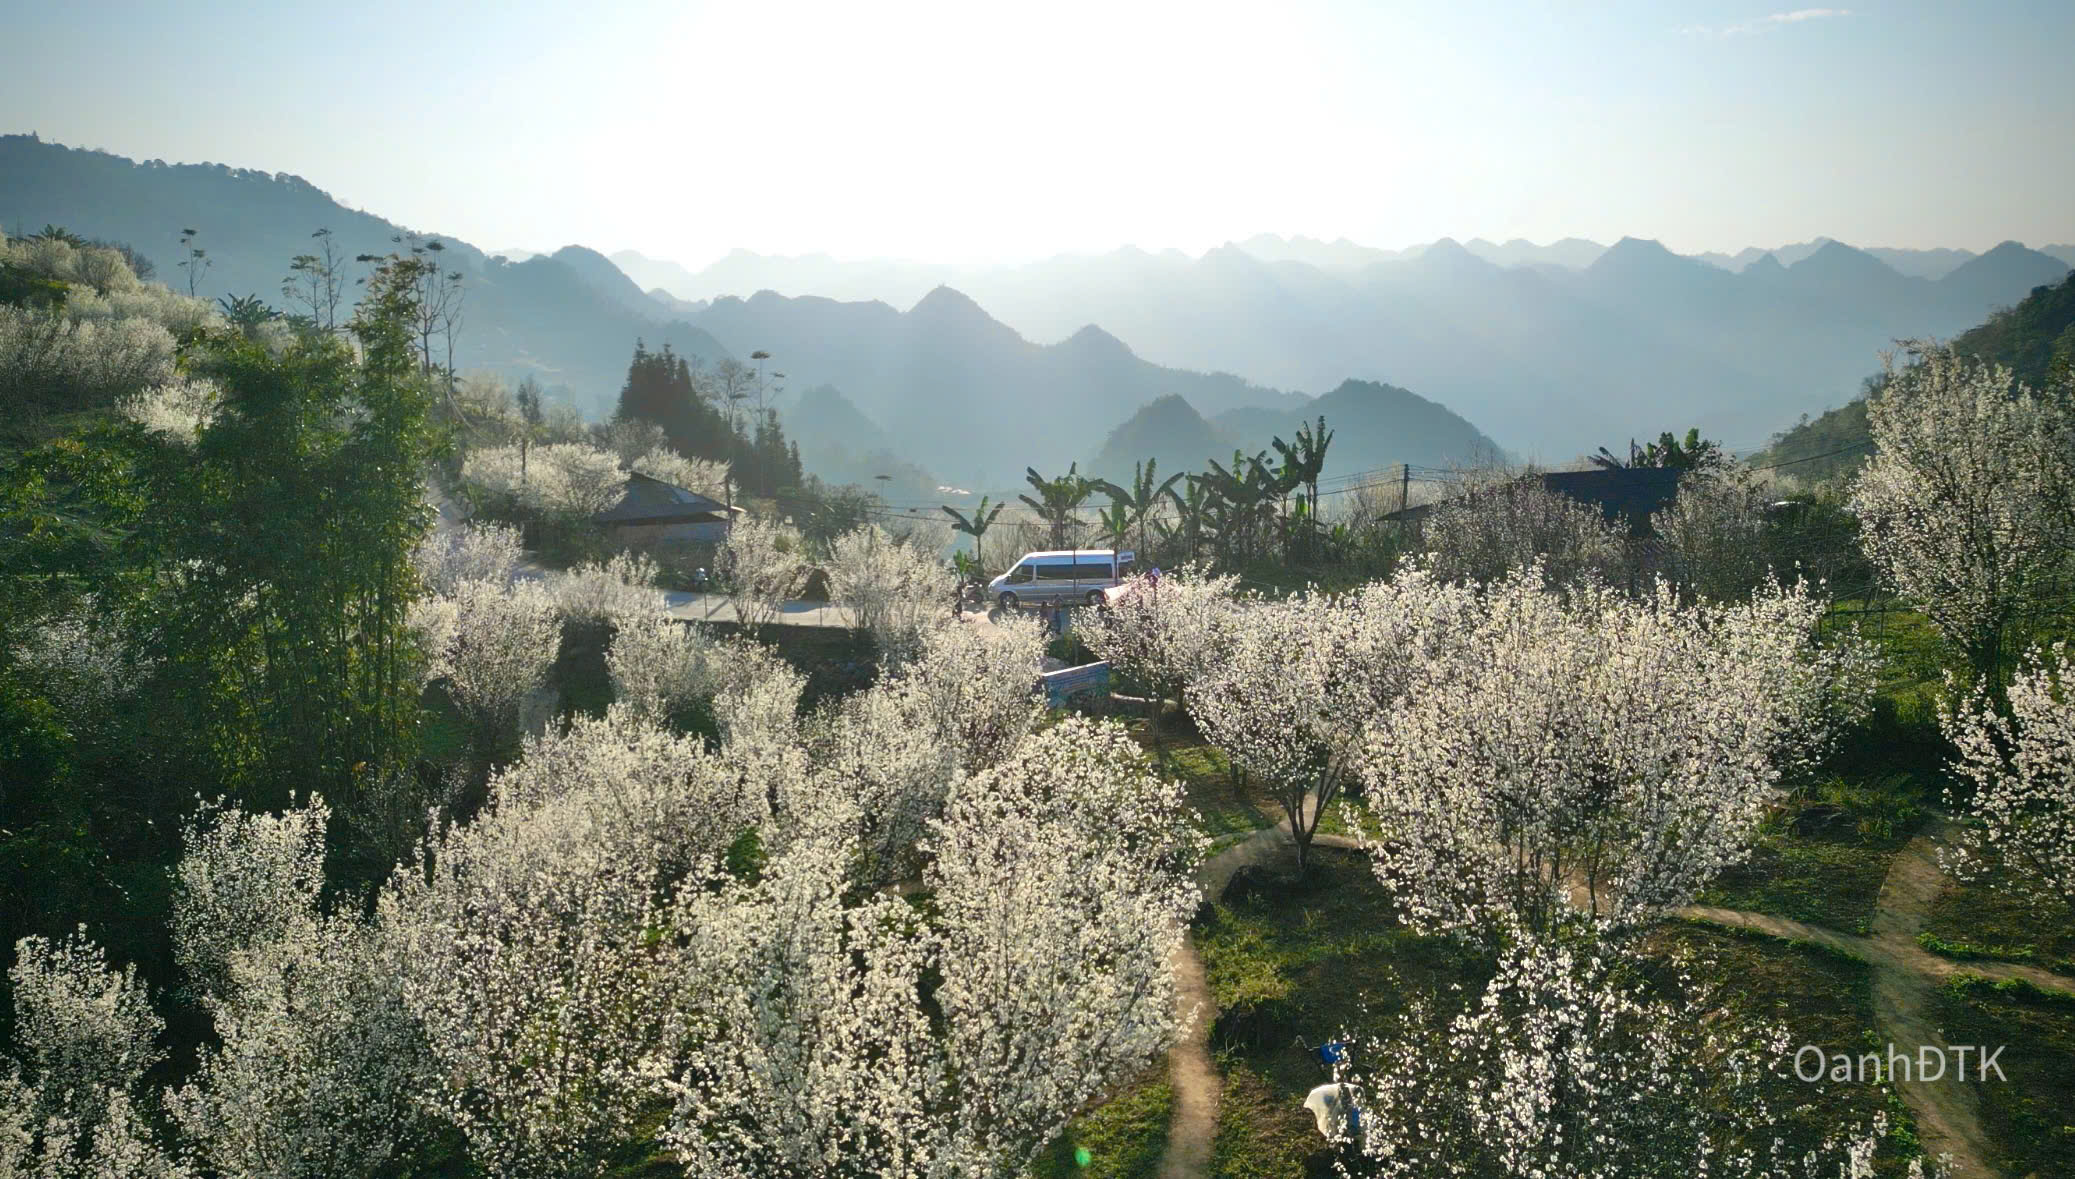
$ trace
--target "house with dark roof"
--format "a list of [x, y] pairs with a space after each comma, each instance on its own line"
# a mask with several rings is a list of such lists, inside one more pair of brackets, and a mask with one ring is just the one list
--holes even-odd
[[[1624, 528], [1633, 535], [1648, 535], [1651, 516], [1671, 505], [1677, 498], [1679, 478], [1684, 472], [1676, 468], [1644, 467], [1596, 468], [1577, 471], [1532, 473], [1519, 478], [1539, 480], [1545, 490], [1599, 509], [1608, 524]], [[1383, 518], [1416, 524], [1439, 504], [1424, 504], [1387, 515]]]
[[618, 501], [592, 518], [619, 545], [636, 546], [663, 543], [720, 543], [726, 541], [732, 520], [744, 513], [740, 507], [732, 507], [695, 492], [637, 472], [630, 472]]

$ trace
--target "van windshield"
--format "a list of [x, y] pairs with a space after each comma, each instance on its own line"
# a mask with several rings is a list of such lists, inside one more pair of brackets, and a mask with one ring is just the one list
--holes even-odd
[[1017, 584], [1030, 582], [1033, 578], [1033, 567], [1027, 562], [1016, 566], [1005, 575], [1005, 583]]

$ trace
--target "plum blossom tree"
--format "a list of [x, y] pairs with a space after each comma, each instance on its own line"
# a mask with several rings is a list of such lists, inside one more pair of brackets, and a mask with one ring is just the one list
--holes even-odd
[[415, 555], [420, 574], [427, 587], [437, 594], [453, 594], [463, 582], [482, 580], [502, 585], [509, 582], [514, 571], [525, 559], [520, 530], [512, 526], [493, 523], [472, 522], [457, 530], [428, 534]]
[[1948, 789], [1948, 804], [1971, 821], [1958, 847], [1940, 859], [1962, 879], [1985, 879], [2031, 901], [2059, 902], [2075, 912], [2075, 693], [2067, 686], [2068, 647], [2061, 643], [2048, 650], [2036, 651], [2007, 690], [2007, 709], [1999, 710], [1985, 688], [1978, 686], [1948, 709], [1943, 719], [1946, 736], [1959, 753], [1951, 768], [1972, 790], [1963, 802]]
[[1539, 561], [1549, 579], [1561, 583], [1587, 576], [1618, 583], [1625, 579], [1628, 540], [1606, 522], [1599, 510], [1552, 491], [1531, 474], [1478, 486], [1462, 497], [1437, 505], [1422, 526], [1422, 541], [1433, 573], [1446, 580], [1494, 581]]
[[1868, 398], [1868, 421], [1877, 449], [1853, 485], [1851, 506], [1862, 522], [1861, 539], [1868, 556], [1904, 594], [1914, 600], [1976, 675], [1998, 681], [2012, 641], [2038, 604], [2065, 592], [2071, 552], [2075, 552], [2075, 393], [2063, 388], [2042, 396], [2016, 380], [2007, 367], [1959, 355], [1935, 343], [1911, 342], [1915, 363], [1899, 368], [1889, 358], [1886, 381]]
[[850, 610], [855, 624], [871, 633], [880, 652], [882, 666], [893, 667], [916, 656], [923, 632], [952, 596], [954, 577], [932, 547], [897, 538], [873, 523], [840, 535], [832, 542], [827, 570], [834, 601]]
[[607, 668], [616, 701], [652, 723], [664, 724], [693, 704], [712, 698], [715, 684], [708, 664], [715, 642], [702, 627], [675, 621], [659, 613], [648, 616], [633, 615], [619, 620], [606, 652]]
[[1200, 847], [1186, 829], [1179, 787], [1150, 778], [1122, 730], [1077, 719], [1030, 738], [1003, 765], [955, 784], [929, 846], [931, 914], [879, 893], [846, 903], [851, 850], [840, 830], [797, 842], [761, 881], [693, 899], [679, 927], [694, 931], [693, 957], [725, 965], [688, 1066], [671, 1086], [676, 1102], [665, 1138], [692, 1175], [788, 1174], [993, 1175], [1015, 1173], [1090, 1095], [1142, 1066], [1170, 1042], [1176, 1027], [1170, 960], [1197, 895], [1187, 871]]
[[699, 968], [671, 947], [689, 932], [672, 916], [683, 893], [702, 893], [722, 873], [721, 854], [743, 829], [761, 820], [762, 797], [694, 738], [672, 736], [615, 707], [602, 718], [579, 718], [563, 733], [529, 739], [524, 759], [492, 779], [490, 804], [475, 821], [450, 829], [431, 850], [422, 869], [399, 873], [381, 899], [380, 912], [398, 946], [403, 1002], [423, 1031], [443, 1083], [430, 1100], [466, 1135], [475, 1158], [497, 1174], [567, 1174], [584, 1170], [626, 1134], [658, 1088], [648, 1070], [681, 1054], [680, 1039], [704, 986]]
[[[1384, 1035], [1355, 1038], [1337, 1078], [1360, 1112], [1351, 1133], [1342, 1131], [1340, 1173], [1398, 1179], [1493, 1176], [1581, 1179], [1599, 1176], [1739, 1175], [1780, 1179], [1872, 1179], [1874, 1153], [1888, 1132], [1885, 1114], [1796, 1150], [1780, 1135], [1774, 1095], [1807, 1088], [1784, 1075], [1791, 1042], [1785, 1029], [1739, 1021], [1705, 988], [1682, 976], [1668, 994], [1654, 994], [1642, 983], [1644, 963], [1631, 953], [1524, 936], [1507, 944], [1492, 980], [1459, 1011], [1446, 1016], [1420, 1001]], [[1919, 1160], [1908, 1174], [1926, 1174]]]
[[136, 1104], [146, 1071], [163, 1057], [155, 1042], [163, 1027], [132, 967], [113, 972], [83, 930], [56, 944], [39, 936], [19, 940], [8, 977], [13, 989], [15, 1058], [0, 1064], [0, 1174], [50, 1179], [118, 1179], [131, 1175], [157, 1179], [185, 1179], [190, 1173], [156, 1143]]
[[1164, 699], [1172, 695], [1185, 710], [1187, 687], [1205, 677], [1219, 662], [1230, 643], [1237, 612], [1235, 601], [1238, 582], [1234, 576], [1213, 577], [1190, 566], [1165, 577], [1140, 576], [1106, 609], [1092, 612], [1076, 625], [1083, 642], [1100, 657], [1146, 686], [1156, 720]]
[[550, 585], [557, 608], [566, 619], [588, 622], [604, 622], [630, 618], [642, 618], [661, 614], [667, 605], [664, 595], [656, 587], [658, 568], [650, 557], [632, 551], [617, 553], [604, 562], [587, 562], [552, 578]]
[[1423, 659], [1394, 706], [1370, 727], [1361, 759], [1375, 868], [1417, 927], [1476, 931], [1490, 939], [1517, 925], [1540, 937], [1584, 919], [1608, 931], [1630, 930], [1691, 899], [1721, 868], [1743, 857], [1774, 794], [1781, 766], [1821, 738], [1821, 726], [1797, 714], [1826, 675], [1807, 638], [1822, 604], [1796, 588], [1757, 606], [1682, 609], [1668, 587], [1639, 600], [1588, 584], [1552, 592], [1532, 568], [1487, 587], [1462, 640]]
[[1235, 614], [1230, 642], [1190, 692], [1190, 708], [1201, 730], [1239, 765], [1264, 779], [1283, 812], [1297, 846], [1300, 873], [1307, 866], [1309, 846], [1324, 815], [1355, 771], [1366, 726], [1400, 695], [1418, 670], [1452, 640], [1471, 594], [1418, 571], [1373, 584], [1356, 595], [1333, 596], [1312, 592], [1281, 601], [1254, 604]]
[[542, 717], [548, 672], [559, 652], [560, 626], [553, 598], [535, 581], [500, 584], [492, 579], [460, 582], [452, 596], [425, 602], [414, 611], [413, 624], [428, 655], [427, 678], [444, 678], [457, 704], [468, 717], [480, 749], [496, 760]]
[[383, 930], [351, 909], [327, 913], [320, 903], [328, 807], [316, 799], [280, 816], [248, 815], [231, 808], [187, 829], [187, 853], [179, 864], [175, 949], [216, 1035], [187, 1083], [167, 1096], [169, 1111], [209, 1173], [228, 1177], [365, 1176], [384, 1174], [430, 1136], [421, 1099], [438, 1086], [419, 1028], [402, 1003], [403, 965]]
[[1750, 474], [1710, 464], [1681, 476], [1676, 500], [1652, 518], [1653, 530], [1663, 544], [1669, 577], [1687, 594], [1716, 602], [1747, 598], [1770, 574], [1765, 510], [1770, 498]]
[[738, 622], [752, 630], [766, 625], [776, 618], [786, 601], [801, 588], [810, 569], [804, 554], [804, 543], [797, 531], [774, 521], [745, 517], [734, 522], [718, 559], [719, 568]]

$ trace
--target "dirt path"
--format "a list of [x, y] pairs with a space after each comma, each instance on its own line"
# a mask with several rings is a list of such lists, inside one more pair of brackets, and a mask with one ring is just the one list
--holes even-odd
[[[1177, 1004], [1181, 1018], [1187, 1022], [1187, 1031], [1169, 1052], [1169, 1070], [1173, 1101], [1167, 1145], [1158, 1174], [1160, 1179], [1197, 1179], [1206, 1176], [1216, 1132], [1222, 1081], [1210, 1059], [1207, 1043], [1216, 1012], [1192, 936], [1186, 936], [1176, 959]], [[1258, 829], [1210, 858], [1197, 871], [1197, 881], [1206, 902], [1218, 900], [1241, 867], [1294, 862], [1294, 847], [1286, 824]], [[1323, 833], [1314, 839], [1314, 846], [1355, 847], [1354, 841]]]
[[[1907, 1053], [1921, 1046], [1950, 1047], [1933, 1021], [1937, 988], [1948, 978], [1963, 971], [1997, 979], [2020, 979], [2045, 987], [2075, 992], [2075, 980], [2029, 965], [1979, 961], [1959, 962], [1926, 952], [1916, 941], [1946, 880], [1937, 860], [1937, 849], [1951, 837], [1951, 825], [1941, 817], [1898, 852], [1879, 895], [1869, 937], [1861, 937], [1769, 915], [1698, 906], [1680, 911], [1682, 916], [1826, 945], [1865, 960], [1872, 969], [1874, 1019], [1884, 1041]], [[1950, 1155], [1953, 1179], [1992, 1179], [1999, 1174], [1989, 1163], [1989, 1139], [1981, 1123], [1976, 1090], [1948, 1076], [1935, 1082], [1897, 1082], [1897, 1091], [1916, 1119], [1918, 1136], [1929, 1156]]]
[[[1949, 821], [1938, 817], [1896, 855], [1879, 896], [1869, 936], [1860, 936], [1771, 915], [1704, 906], [1680, 909], [1680, 916], [1826, 946], [1865, 960], [1871, 968], [1875, 1024], [1884, 1040], [1907, 1052], [1919, 1046], [1949, 1047], [1934, 1021], [1937, 988], [1962, 971], [1998, 980], [2015, 979], [2075, 993], [2075, 979], [2025, 964], [1952, 960], [1927, 952], [1916, 940], [1946, 882], [1936, 852], [1952, 837]], [[1170, 1052], [1169, 1069], [1174, 1098], [1167, 1148], [1158, 1174], [1163, 1179], [1198, 1179], [1206, 1175], [1216, 1128], [1222, 1082], [1209, 1057], [1208, 1038], [1216, 1014], [1193, 938], [1185, 938], [1176, 963], [1178, 1005], [1189, 1030]], [[1930, 1156], [1949, 1155], [1954, 1179], [1997, 1179], [1973, 1086], [1957, 1083], [1949, 1076], [1942, 1081], [1898, 1083], [1896, 1089], [1916, 1119], [1919, 1139]], [[1206, 901], [1217, 900], [1241, 867], [1290, 861], [1293, 849], [1286, 822], [1257, 830], [1204, 862], [1196, 875]], [[1353, 840], [1321, 833], [1314, 846], [1355, 847]]]

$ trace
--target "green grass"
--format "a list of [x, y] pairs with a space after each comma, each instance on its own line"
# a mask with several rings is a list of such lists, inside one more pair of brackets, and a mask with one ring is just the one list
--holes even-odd
[[1306, 1092], [1327, 1078], [1315, 1056], [1302, 1045], [1315, 1045], [1397, 1010], [1408, 990], [1431, 992], [1477, 970], [1463, 950], [1444, 940], [1417, 937], [1397, 925], [1390, 902], [1361, 853], [1319, 847], [1305, 883], [1213, 903], [1198, 922], [1195, 935], [1218, 1016], [1209, 1033], [1225, 1079], [1213, 1175], [1243, 1177], [1301, 1176], [1325, 1159], [1314, 1123], [1300, 1105]]
[[1230, 835], [1243, 835], [1269, 825], [1269, 821], [1248, 796], [1233, 788], [1229, 764], [1223, 753], [1197, 737], [1168, 736], [1157, 746], [1146, 733], [1144, 722], [1134, 722], [1130, 728], [1163, 773], [1182, 782], [1199, 831], [1214, 840]]
[[1983, 959], [2025, 962], [2075, 976], [2075, 922], [2061, 906], [2034, 905], [1984, 883], [1954, 883], [1949, 885], [1934, 903], [1919, 943], [1931, 952], [1958, 959]]
[[1925, 819], [1915, 780], [1899, 777], [1870, 783], [1833, 779], [1816, 787], [1774, 816], [1747, 862], [1724, 872], [1700, 899], [1705, 904], [1771, 914], [1854, 933], [1866, 933], [1893, 857]]
[[[1164, 1152], [1174, 1097], [1161, 1069], [1149, 1077], [1074, 1119], [1063, 1132], [1038, 1155], [1027, 1172], [1034, 1179], [1152, 1179]], [[1083, 1151], [1088, 1162], [1080, 1163]]]
[[1219, 1060], [1225, 1076], [1209, 1173], [1219, 1179], [1280, 1179], [1331, 1174], [1330, 1161], [1333, 1156], [1318, 1133], [1313, 1117], [1285, 1092], [1276, 1083], [1235, 1056]]
[[1949, 1044], [2004, 1046], [1997, 1063], [2006, 1081], [1991, 1075], [1975, 1084], [1985, 1130], [2004, 1173], [2012, 1175], [2075, 1176], [2075, 1054], [2075, 997], [2046, 992], [2021, 984], [2000, 984], [1961, 974], [1939, 993], [1937, 1013]]

